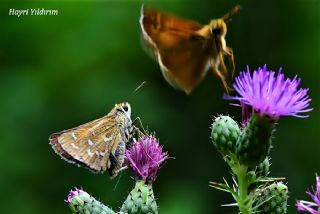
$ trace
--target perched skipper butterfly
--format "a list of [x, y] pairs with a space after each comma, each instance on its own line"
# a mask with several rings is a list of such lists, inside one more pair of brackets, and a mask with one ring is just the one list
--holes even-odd
[[203, 25], [151, 9], [142, 6], [141, 12], [140, 23], [143, 39], [151, 55], [158, 61], [163, 75], [166, 80], [171, 86], [184, 91], [188, 94], [192, 91], [195, 86], [200, 83], [210, 66], [219, 77], [228, 93], [229, 88], [226, 79], [228, 72], [224, 60], [224, 55], [228, 55], [234, 71], [234, 62], [232, 49], [226, 46], [226, 42], [225, 38], [227, 31], [226, 22], [231, 21], [231, 16], [235, 14], [241, 9], [238, 5], [232, 10], [221, 18], [212, 20], [208, 25]]
[[131, 107], [129, 103], [121, 103], [115, 105], [113, 109], [107, 115], [103, 117], [71, 129], [52, 134], [49, 138], [50, 143], [56, 153], [60, 155], [65, 160], [71, 163], [77, 164], [79, 166], [83, 166], [95, 172], [103, 172], [107, 170], [112, 178], [117, 176], [117, 175], [122, 168], [124, 161], [124, 156], [126, 145], [131, 139], [133, 128], [131, 117]]

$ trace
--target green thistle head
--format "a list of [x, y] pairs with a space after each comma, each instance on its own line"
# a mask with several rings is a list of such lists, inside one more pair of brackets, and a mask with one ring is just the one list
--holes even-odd
[[220, 116], [215, 118], [213, 124], [212, 122], [211, 137], [212, 142], [215, 147], [222, 155], [226, 155], [233, 154], [235, 151], [235, 146], [238, 138], [240, 134], [240, 128], [236, 121], [234, 121], [231, 117], [222, 115]]
[[281, 182], [276, 182], [272, 184], [263, 189], [257, 199], [257, 212], [261, 213], [262, 214], [268, 214], [272, 213], [279, 214], [285, 214], [287, 211], [288, 190], [287, 186]]
[[75, 189], [70, 191], [68, 197], [65, 201], [69, 206], [71, 210], [73, 213], [82, 214], [88, 214], [86, 213], [95, 214], [114, 214], [115, 212], [108, 207], [104, 205], [86, 192], [80, 189], [75, 188]]

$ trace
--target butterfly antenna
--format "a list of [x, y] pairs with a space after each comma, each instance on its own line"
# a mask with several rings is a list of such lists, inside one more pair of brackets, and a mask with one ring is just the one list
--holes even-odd
[[134, 89], [132, 93], [127, 96], [127, 100], [129, 100], [130, 101], [135, 94], [148, 82], [144, 81], [141, 83], [139, 84], [141, 85], [139, 85]]
[[240, 12], [241, 8], [241, 7], [242, 6], [238, 5], [236, 6], [232, 9], [232, 10], [225, 14], [222, 18], [226, 23], [231, 21], [232, 17], [233, 16]]
[[144, 81], [131, 93], [134, 94], [144, 86], [144, 85], [148, 82]]

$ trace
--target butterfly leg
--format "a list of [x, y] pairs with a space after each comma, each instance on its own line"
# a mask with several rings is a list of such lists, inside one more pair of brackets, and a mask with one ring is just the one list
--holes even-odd
[[[143, 134], [143, 136], [146, 132], [144, 128], [141, 120], [140, 117], [136, 117], [133, 121], [132, 123], [134, 128], [138, 130], [135, 131], [139, 130], [138, 131], [139, 134]], [[134, 125], [138, 120], [139, 122], [139, 126], [140, 124], [142, 131], [143, 129], [143, 132], [139, 131], [141, 130], [139, 129], [135, 126]]]
[[[140, 131], [140, 129], [135, 126], [132, 126], [133, 130], [132, 132], [137, 134], [137, 138], [140, 138], [145, 135], [144, 133]], [[133, 137], [128, 141], [127, 146], [127, 148], [130, 148], [132, 145], [133, 144], [137, 142], [137, 139], [134, 137]]]
[[232, 78], [234, 77], [235, 69], [234, 55], [233, 52], [232, 48], [228, 47], [227, 46], [225, 51], [224, 51], [227, 56], [228, 56], [230, 61], [232, 65]]
[[113, 173], [110, 178], [112, 179], [116, 177], [117, 177], [118, 174], [127, 169], [128, 169], [128, 166], [124, 166], [118, 169], [113, 171]]
[[215, 63], [212, 63], [211, 66], [216, 75], [220, 78], [227, 93], [229, 94], [233, 89], [230, 87], [229, 86], [226, 81], [225, 75], [220, 71], [218, 67], [219, 67], [219, 64], [217, 63], [213, 64]]
[[117, 171], [120, 172], [124, 170], [128, 169], [128, 166], [124, 166], [122, 167]]
[[228, 70], [225, 64], [224, 59], [224, 54], [222, 53], [219, 54], [219, 58], [218, 62], [220, 62], [216, 64], [220, 65], [218, 64], [220, 64], [221, 68], [222, 69], [218, 71], [220, 71], [220, 74], [222, 70], [222, 75], [223, 73], [224, 77], [228, 76]]

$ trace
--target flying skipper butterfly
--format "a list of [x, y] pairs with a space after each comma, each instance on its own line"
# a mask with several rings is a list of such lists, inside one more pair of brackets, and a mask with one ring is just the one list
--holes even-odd
[[151, 54], [158, 62], [165, 80], [172, 86], [176, 88], [184, 91], [188, 94], [192, 91], [195, 86], [199, 84], [204, 77], [208, 69], [211, 67], [221, 80], [227, 92], [230, 90], [227, 83], [227, 79], [228, 71], [225, 64], [224, 56], [227, 55], [232, 65], [233, 74], [234, 70], [234, 65], [233, 52], [231, 48], [226, 46], [226, 39], [227, 27], [226, 22], [230, 21], [232, 16], [239, 12], [240, 8], [238, 5], [222, 17], [211, 21], [206, 25], [202, 25], [195, 22], [186, 20], [142, 6], [141, 11], [140, 23], [143, 40], [148, 50]]
[[129, 103], [121, 103], [115, 105], [113, 109], [105, 116], [74, 128], [52, 134], [49, 138], [50, 143], [57, 154], [67, 161], [87, 168], [94, 172], [103, 172], [107, 170], [112, 178], [117, 176], [123, 165], [126, 146], [131, 139], [133, 128], [131, 117], [131, 107]]

